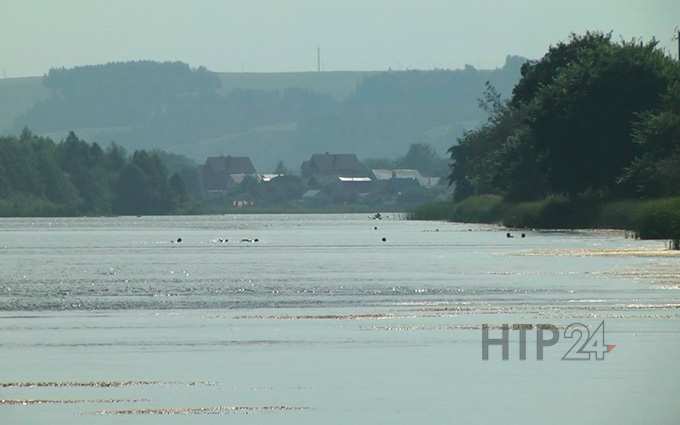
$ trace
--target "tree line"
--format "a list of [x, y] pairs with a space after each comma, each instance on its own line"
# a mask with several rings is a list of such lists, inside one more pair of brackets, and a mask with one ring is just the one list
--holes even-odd
[[130, 155], [120, 146], [113, 144], [104, 149], [96, 143], [88, 143], [80, 139], [72, 132], [61, 142], [56, 143], [49, 138], [37, 136], [26, 129], [17, 137], [0, 137], [0, 215], [11, 216], [40, 215], [100, 215], [123, 214], [163, 214], [179, 211], [186, 205], [189, 196], [182, 178], [176, 172], [170, 176], [158, 153], [139, 150]]
[[479, 128], [468, 132], [449, 150], [452, 162], [450, 180], [455, 186], [455, 198], [459, 200], [477, 194], [498, 194], [511, 201], [537, 200], [550, 195], [561, 195], [571, 198], [643, 198], [680, 195], [680, 66], [659, 47], [656, 41], [613, 41], [610, 34], [588, 32], [551, 47], [543, 58], [523, 64], [520, 79], [508, 100], [503, 100], [491, 85], [487, 86], [480, 104], [489, 114], [488, 121]]

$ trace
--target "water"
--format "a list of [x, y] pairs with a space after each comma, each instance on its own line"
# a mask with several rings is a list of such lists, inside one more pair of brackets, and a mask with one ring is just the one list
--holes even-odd
[[[395, 214], [380, 222], [360, 215], [239, 215], [225, 216], [0, 220], [0, 400], [0, 424], [236, 423], [259, 424], [382, 423], [549, 424], [584, 423], [612, 424], [631, 423], [677, 424], [679, 419], [680, 369], [676, 364], [680, 345], [680, 258], [661, 251], [664, 243], [627, 240], [618, 232], [527, 232], [527, 238], [506, 239], [506, 230], [490, 226], [402, 221]], [[580, 321], [593, 329], [604, 319], [607, 343], [617, 345], [602, 361], [560, 361], [573, 342], [565, 339], [545, 350], [545, 360], [536, 361], [534, 330], [528, 331], [527, 361], [518, 360], [518, 331], [511, 331], [510, 360], [502, 362], [500, 347], [490, 347], [490, 361], [481, 360], [481, 324], [491, 324], [491, 337], [499, 337], [502, 323], [550, 323], [561, 327]]]

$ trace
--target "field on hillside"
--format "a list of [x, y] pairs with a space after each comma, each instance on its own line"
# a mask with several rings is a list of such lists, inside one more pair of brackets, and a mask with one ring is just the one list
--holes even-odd
[[218, 73], [222, 86], [220, 91], [223, 95], [235, 89], [274, 90], [279, 90], [292, 87], [305, 89], [316, 92], [330, 95], [340, 100], [350, 95], [362, 79], [378, 73], [377, 71], [324, 71], [322, 72], [293, 72], [271, 73]]

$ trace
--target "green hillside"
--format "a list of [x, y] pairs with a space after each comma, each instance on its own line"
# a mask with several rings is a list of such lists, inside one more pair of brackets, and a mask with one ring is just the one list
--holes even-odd
[[[245, 90], [253, 90], [276, 91], [291, 88], [299, 88], [329, 95], [339, 100], [346, 98], [355, 90], [358, 83], [366, 77], [378, 73], [374, 71], [324, 71], [318, 72], [249, 73], [217, 73], [221, 84], [219, 93], [224, 95], [236, 89]], [[51, 91], [43, 86], [42, 77], [23, 77], [21, 78], [12, 78], [0, 79], [0, 131], [7, 131], [12, 127], [16, 118], [27, 111], [36, 103], [49, 97]]]
[[406, 151], [411, 143], [429, 143], [442, 154], [465, 131], [476, 126], [486, 118], [477, 101], [489, 80], [503, 95], [508, 96], [519, 77], [524, 58], [508, 56], [503, 68], [479, 70], [471, 66], [456, 70], [360, 72], [242, 73], [216, 73], [179, 62], [137, 61], [52, 70], [43, 78], [31, 78], [0, 80], [0, 129], [16, 135], [25, 125], [36, 133], [60, 140], [71, 130], [87, 140], [107, 144], [114, 141], [131, 150], [159, 148], [186, 155], [201, 162], [206, 156], [220, 154], [249, 155], [259, 169], [272, 169], [280, 159], [295, 168], [314, 152], [353, 152], [364, 158], [394, 158]]

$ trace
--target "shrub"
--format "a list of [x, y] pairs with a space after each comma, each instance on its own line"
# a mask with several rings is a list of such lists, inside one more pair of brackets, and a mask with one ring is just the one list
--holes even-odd
[[480, 195], [467, 198], [454, 206], [452, 218], [456, 221], [463, 222], [470, 222], [493, 223], [501, 221], [503, 209], [503, 197], [496, 195]]
[[597, 202], [590, 199], [578, 199], [574, 200], [561, 196], [552, 196], [539, 201], [527, 202], [516, 204], [509, 208], [504, 215], [503, 224], [508, 227], [529, 228], [549, 228], [553, 229], [566, 228], [582, 228], [593, 227], [597, 221], [598, 213]]
[[596, 223], [597, 227], [604, 228], [626, 229], [631, 230], [635, 229], [635, 224], [639, 219], [644, 201], [634, 200], [625, 200], [623, 201], [617, 201], [604, 204], [600, 209], [598, 218]]
[[635, 220], [634, 225], [634, 229], [642, 239], [680, 239], [680, 198], [669, 198], [656, 200], [647, 201], [640, 207], [640, 211]]
[[437, 221], [435, 220], [445, 221], [452, 220], [453, 212], [455, 207], [453, 202], [432, 202], [421, 205], [408, 215], [409, 220], [426, 220]]

